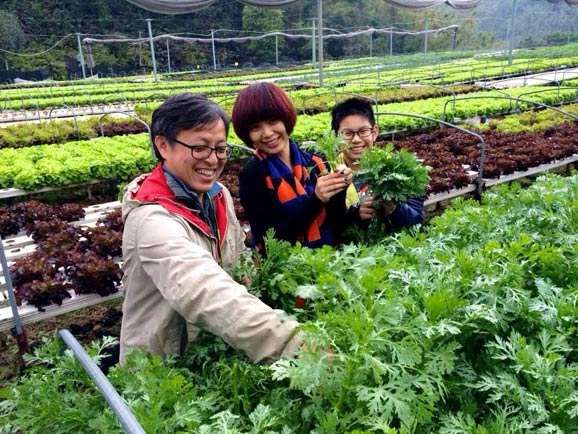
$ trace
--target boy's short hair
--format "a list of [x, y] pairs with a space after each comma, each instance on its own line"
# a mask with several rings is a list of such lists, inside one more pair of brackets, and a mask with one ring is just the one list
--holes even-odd
[[331, 128], [337, 135], [342, 120], [347, 117], [353, 115], [358, 115], [366, 118], [370, 123], [372, 127], [375, 125], [375, 118], [371, 100], [366, 98], [358, 97], [352, 97], [335, 105], [331, 112]]
[[236, 99], [232, 112], [233, 127], [238, 137], [248, 146], [252, 145], [249, 133], [251, 126], [263, 121], [282, 121], [289, 136], [292, 132], [297, 121], [297, 112], [291, 100], [284, 90], [272, 83], [268, 82], [257, 82], [241, 90]]
[[160, 161], [164, 160], [155, 145], [155, 140], [156, 136], [162, 136], [168, 139], [169, 144], [173, 145], [172, 140], [183, 130], [191, 129], [210, 125], [219, 120], [224, 122], [226, 133], [228, 135], [230, 121], [227, 115], [215, 102], [200, 94], [183, 93], [170, 97], [153, 112], [151, 124], [151, 139], [153, 144], [155, 156]]

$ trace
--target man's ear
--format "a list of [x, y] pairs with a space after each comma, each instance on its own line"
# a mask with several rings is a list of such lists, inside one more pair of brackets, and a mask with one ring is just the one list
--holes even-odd
[[156, 135], [154, 140], [155, 146], [163, 158], [164, 159], [166, 159], [166, 155], [168, 151], [169, 146], [170, 146], [166, 137], [160, 135]]
[[376, 140], [379, 134], [379, 127], [377, 123], [375, 124], [374, 124], [372, 128], [374, 136], [374, 141]]

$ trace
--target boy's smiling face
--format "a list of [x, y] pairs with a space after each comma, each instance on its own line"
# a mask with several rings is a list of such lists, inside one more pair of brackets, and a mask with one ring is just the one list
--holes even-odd
[[377, 139], [378, 131], [377, 125], [372, 126], [369, 120], [364, 116], [353, 114], [345, 117], [340, 123], [338, 133], [343, 140], [345, 146], [343, 152], [347, 165], [350, 166], [357, 163], [365, 151], [371, 148]]

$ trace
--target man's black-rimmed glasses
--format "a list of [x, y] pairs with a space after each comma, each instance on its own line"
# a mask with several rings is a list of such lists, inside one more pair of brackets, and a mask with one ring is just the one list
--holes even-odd
[[192, 157], [196, 159], [201, 160], [209, 158], [213, 151], [215, 152], [217, 159], [222, 160], [228, 159], [231, 154], [231, 147], [227, 144], [213, 147], [206, 145], [190, 145], [179, 140], [175, 138], [172, 138], [172, 142], [173, 141], [191, 150]]

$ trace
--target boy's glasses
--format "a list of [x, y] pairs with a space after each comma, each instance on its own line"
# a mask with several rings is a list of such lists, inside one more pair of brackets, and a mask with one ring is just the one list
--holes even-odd
[[172, 140], [177, 143], [191, 150], [192, 157], [196, 159], [201, 160], [209, 158], [213, 151], [214, 151], [218, 160], [224, 160], [230, 157], [231, 153], [231, 149], [229, 145], [222, 145], [213, 147], [206, 145], [190, 145], [183, 142], [177, 139], [173, 138]]
[[364, 127], [357, 130], [345, 129], [339, 131], [339, 136], [345, 140], [349, 141], [354, 139], [355, 135], [357, 135], [361, 138], [365, 138], [370, 137], [373, 131], [373, 128], [369, 127]]

